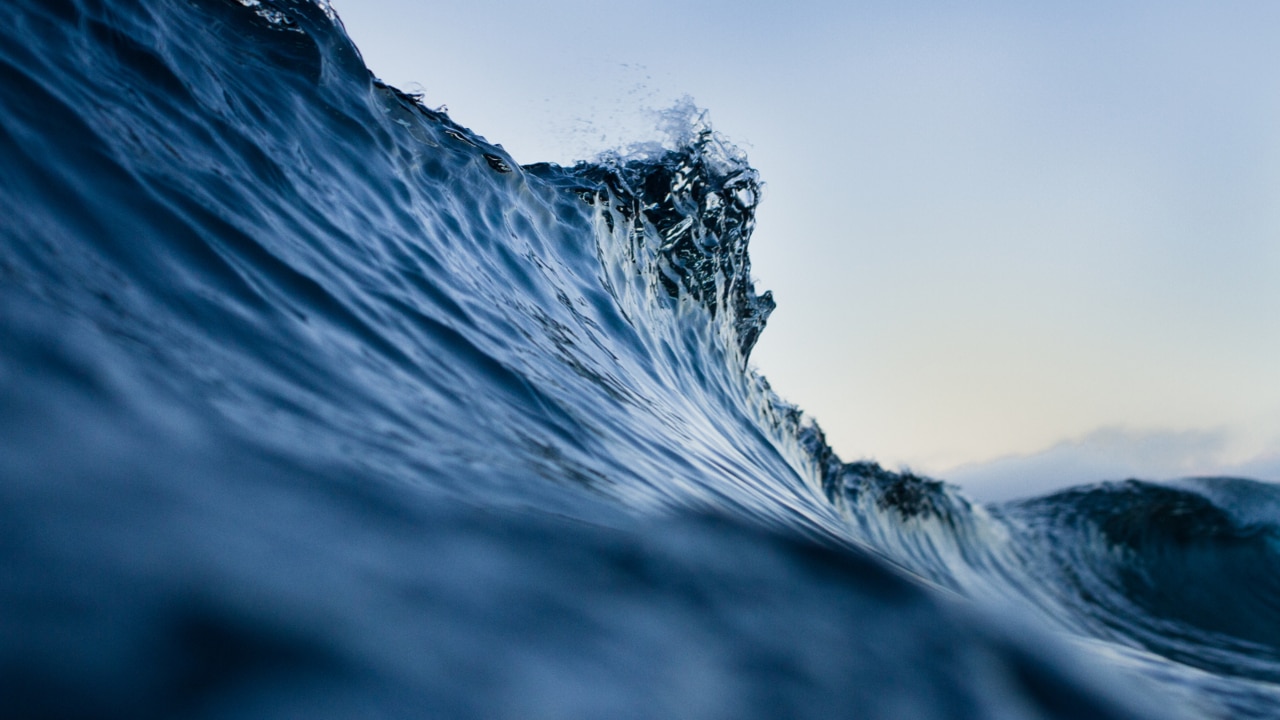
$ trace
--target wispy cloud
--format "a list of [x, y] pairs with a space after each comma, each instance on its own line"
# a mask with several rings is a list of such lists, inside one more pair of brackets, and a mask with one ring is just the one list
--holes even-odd
[[1195, 476], [1237, 476], [1280, 482], [1280, 448], [1274, 445], [1242, 455], [1238, 434], [1224, 429], [1179, 431], [1143, 430], [1110, 427], [1097, 430], [1082, 437], [1062, 442], [1037, 453], [1007, 456], [992, 461], [962, 465], [938, 475], [962, 487], [971, 498], [987, 502], [1034, 496], [1071, 486], [1107, 480], [1134, 478], [1161, 480]]

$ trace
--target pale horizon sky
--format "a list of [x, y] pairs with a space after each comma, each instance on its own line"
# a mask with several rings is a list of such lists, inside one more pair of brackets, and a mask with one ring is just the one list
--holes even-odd
[[978, 495], [993, 487], [1060, 485], [1133, 475], [1154, 478], [1242, 471], [1280, 481], [1280, 75], [1273, 69], [1280, 40], [1280, 3], [1088, 2], [1053, 8], [1011, 2], [761, 3], [659, 0], [615, 6], [579, 0], [523, 4], [483, 0], [460, 5], [392, 0], [332, 0], [374, 74], [448, 109], [455, 120], [505, 147], [520, 162], [570, 162], [653, 134], [652, 114], [686, 95], [708, 110], [715, 128], [743, 147], [767, 184], [751, 251], [758, 289], [773, 289], [779, 305], [752, 359], [780, 394], [816, 418], [845, 460], [868, 458], [959, 481]]

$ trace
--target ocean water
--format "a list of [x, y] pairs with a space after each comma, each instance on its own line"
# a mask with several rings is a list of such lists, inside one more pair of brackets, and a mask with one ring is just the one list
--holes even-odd
[[193, 717], [473, 718], [1260, 718], [1280, 715], [1280, 488], [1243, 478], [1103, 483], [1007, 504], [977, 505], [943, 482], [838, 459], [815, 423], [775, 394], [748, 362], [774, 301], [753, 286], [747, 249], [760, 181], [744, 156], [693, 115], [668, 146], [568, 167], [519, 164], [497, 145], [372, 76], [326, 3], [300, 0], [6, 0], [0, 13], [0, 715], [16, 718]]

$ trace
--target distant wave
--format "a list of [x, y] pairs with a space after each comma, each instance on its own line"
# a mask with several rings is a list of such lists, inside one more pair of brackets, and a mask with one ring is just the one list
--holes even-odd
[[1094, 485], [1013, 503], [979, 506], [942, 481], [839, 459], [812, 420], [779, 398], [747, 362], [775, 302], [753, 286], [748, 248], [761, 185], [745, 157], [694, 114], [672, 144], [576, 165], [519, 165], [500, 147], [371, 75], [327, 3], [292, 0], [12, 0], [0, 10], [0, 489], [0, 695], [16, 717], [314, 716], [319, 717], [1272, 717], [1280, 703], [1280, 496], [1275, 485], [1240, 479]]

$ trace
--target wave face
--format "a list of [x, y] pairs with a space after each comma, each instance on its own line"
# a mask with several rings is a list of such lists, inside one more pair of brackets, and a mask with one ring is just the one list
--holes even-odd
[[0, 559], [0, 694], [13, 717], [664, 717], [1069, 718], [1270, 717], [1280, 705], [1280, 495], [1274, 486], [1245, 480], [1104, 484], [1000, 506], [978, 507], [941, 482], [836, 458], [817, 425], [778, 398], [746, 362], [774, 302], [753, 287], [747, 250], [760, 183], [743, 155], [694, 118], [683, 139], [664, 150], [574, 166], [520, 165], [501, 148], [372, 77], [327, 4], [292, 0], [9, 0], [0, 14]]

